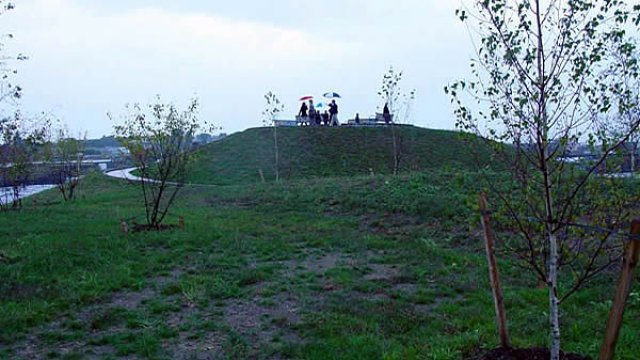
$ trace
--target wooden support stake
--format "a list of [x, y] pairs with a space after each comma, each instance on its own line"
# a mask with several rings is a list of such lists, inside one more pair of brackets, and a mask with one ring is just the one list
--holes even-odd
[[624, 259], [619, 282], [609, 316], [604, 340], [600, 354], [600, 360], [613, 360], [616, 345], [622, 324], [626, 304], [631, 289], [631, 285], [634, 278], [634, 271], [637, 266], [640, 254], [640, 240], [636, 239], [640, 232], [640, 220], [633, 220], [631, 227], [631, 232], [632, 238], [625, 246]]
[[480, 207], [482, 223], [484, 234], [489, 270], [490, 279], [496, 314], [496, 318], [500, 339], [501, 345], [504, 349], [510, 347], [507, 323], [506, 312], [504, 306], [504, 301], [500, 283], [499, 273], [494, 248], [494, 235], [491, 227], [490, 218], [487, 208], [486, 196], [483, 192], [480, 196]]

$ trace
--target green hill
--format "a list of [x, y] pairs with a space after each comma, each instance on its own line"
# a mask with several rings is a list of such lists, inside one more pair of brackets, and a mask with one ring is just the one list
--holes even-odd
[[[367, 175], [372, 172], [376, 174], [393, 174], [394, 162], [393, 139], [390, 128], [381, 127], [371, 128], [342, 127], [338, 128], [293, 127], [289, 128], [282, 127], [277, 129], [280, 160], [280, 175], [282, 179], [295, 179], [317, 177], [333, 177]], [[273, 128], [254, 128], [230, 136], [223, 140], [207, 145], [200, 150], [191, 176], [189, 180], [194, 183], [223, 184], [234, 184], [260, 181], [260, 169], [268, 181], [273, 180], [275, 175], [274, 164], [274, 143]], [[478, 164], [468, 144], [458, 132], [426, 129], [412, 126], [399, 126], [394, 129], [401, 145], [400, 172], [407, 172], [448, 167], [454, 168], [475, 169]], [[488, 155], [480, 156], [482, 162], [488, 162]]]

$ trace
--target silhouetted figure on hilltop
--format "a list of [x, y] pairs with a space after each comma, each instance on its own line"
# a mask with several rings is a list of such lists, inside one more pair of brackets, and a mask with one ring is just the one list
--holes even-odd
[[322, 114], [322, 118], [324, 126], [328, 126], [329, 125], [330, 117], [329, 113], [327, 111], [323, 111], [325, 112]]
[[338, 106], [335, 101], [336, 100], [332, 100], [332, 101], [329, 105], [330, 122], [331, 126], [338, 126], [340, 125], [338, 119]]
[[313, 103], [313, 100], [309, 100], [309, 111], [308, 109], [309, 120], [308, 124], [310, 125], [314, 125], [317, 111]]
[[303, 102], [299, 111], [298, 115], [301, 117], [307, 117], [308, 106], [307, 105], [305, 102]]
[[390, 111], [388, 105], [388, 103], [385, 103], [383, 110], [383, 116], [384, 120], [387, 125], [391, 123], [391, 116]]

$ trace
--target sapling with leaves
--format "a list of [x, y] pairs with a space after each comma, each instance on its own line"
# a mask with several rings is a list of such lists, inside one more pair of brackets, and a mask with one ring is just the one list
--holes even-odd
[[[491, 146], [496, 160], [509, 169], [511, 182], [503, 187], [488, 181], [501, 213], [495, 217], [503, 219], [502, 227], [519, 233], [519, 240], [503, 244], [548, 285], [551, 358], [557, 360], [560, 355], [560, 303], [619, 259], [619, 242], [614, 241], [613, 234], [628, 223], [633, 203], [638, 200], [638, 190], [622, 179], [604, 176], [598, 173], [639, 127], [640, 120], [634, 118], [624, 132], [605, 131], [639, 105], [629, 86], [640, 74], [631, 35], [637, 31], [638, 6], [629, 6], [625, 1], [537, 0], [482, 0], [456, 13], [468, 25], [477, 42], [477, 54], [471, 64], [472, 78], [450, 84], [445, 90], [451, 96], [459, 129], [478, 135]], [[572, 150], [581, 143], [589, 143], [595, 160], [578, 164], [564, 161]], [[586, 223], [602, 230], [595, 232], [571, 224]], [[572, 274], [558, 278], [561, 269]]]
[[121, 125], [115, 126], [115, 133], [118, 139], [126, 149], [131, 160], [137, 170], [140, 179], [139, 184], [143, 197], [147, 225], [147, 229], [156, 230], [162, 229], [162, 224], [180, 191], [184, 187], [188, 174], [190, 162], [194, 159], [194, 154], [191, 148], [192, 141], [199, 129], [210, 125], [200, 122], [197, 116], [198, 108], [198, 101], [194, 99], [189, 104], [184, 111], [179, 110], [175, 105], [163, 103], [158, 96], [156, 102], [145, 106], [138, 104], [126, 106], [127, 113], [121, 117]]
[[[17, 72], [11, 62], [27, 60], [27, 56], [20, 54], [7, 55], [4, 51], [5, 41], [14, 37], [12, 33], [1, 35], [0, 42], [0, 118], [0, 166], [5, 186], [11, 187], [11, 196], [0, 199], [0, 208], [4, 210], [10, 208], [17, 209], [22, 207], [21, 193], [32, 177], [35, 167], [35, 162], [43, 159], [44, 155], [45, 144], [49, 137], [50, 122], [46, 115], [39, 117], [25, 117], [20, 111], [16, 110], [17, 101], [22, 95], [22, 88], [14, 83], [13, 77]], [[14, 9], [14, 1], [0, 0], [0, 15], [4, 15], [8, 11]]]
[[[415, 100], [416, 89], [413, 90], [408, 93], [402, 93], [400, 86], [403, 76], [403, 71], [397, 71], [391, 66], [383, 76], [382, 84], [378, 93], [384, 104], [389, 110], [391, 118], [391, 125], [396, 124], [403, 124], [407, 123], [411, 116], [412, 107]], [[403, 152], [403, 140], [402, 132], [397, 129], [393, 126], [389, 126], [389, 132], [391, 136], [392, 144], [393, 174], [397, 176], [400, 172], [400, 168]]]
[[399, 101], [401, 97], [400, 83], [401, 83], [403, 75], [403, 71], [396, 71], [393, 67], [389, 67], [386, 73], [383, 75], [381, 87], [377, 94], [388, 108], [392, 116], [392, 122], [395, 120], [393, 116], [398, 112]]
[[271, 91], [270, 91], [264, 95], [266, 106], [262, 113], [262, 117], [263, 125], [268, 127], [271, 126], [273, 130], [274, 158], [275, 181], [280, 182], [279, 163], [278, 135], [277, 126], [275, 122], [276, 119], [279, 114], [284, 111], [284, 106], [276, 95]]
[[[604, 122], [602, 130], [609, 133], [611, 137], [616, 138], [628, 133], [629, 135], [628, 139], [623, 145], [619, 152], [623, 168], [618, 170], [634, 174], [636, 170], [638, 143], [640, 139], [640, 129], [636, 129], [638, 121], [640, 120], [640, 108], [634, 106], [618, 114], [614, 113], [612, 121]], [[637, 51], [630, 51], [626, 48], [621, 48], [616, 55], [616, 61], [622, 71], [635, 71], [636, 64], [635, 63], [639, 57]], [[629, 98], [629, 104], [640, 104], [640, 78], [636, 77], [628, 77], [623, 88], [618, 89], [618, 92], [623, 92], [624, 96]], [[637, 49], [637, 44], [635, 41], [629, 44], [633, 49]], [[618, 72], [618, 69], [613, 70]], [[615, 76], [615, 74], [610, 75]]]
[[82, 165], [84, 146], [86, 140], [86, 136], [80, 136], [76, 138], [71, 137], [67, 128], [61, 128], [58, 131], [55, 141], [52, 145], [51, 158], [51, 166], [56, 186], [65, 202], [71, 201], [75, 199], [75, 191], [80, 181], [82, 173]]
[[12, 116], [0, 119], [0, 148], [2, 152], [0, 156], [0, 168], [2, 172], [4, 185], [11, 188], [11, 195], [9, 199], [5, 198], [0, 199], [0, 209], [18, 209], [22, 207], [21, 195], [24, 188], [31, 181], [35, 171], [37, 162], [43, 160], [45, 156], [45, 145], [49, 138], [50, 121], [45, 117], [38, 119], [25, 117], [17, 110]]

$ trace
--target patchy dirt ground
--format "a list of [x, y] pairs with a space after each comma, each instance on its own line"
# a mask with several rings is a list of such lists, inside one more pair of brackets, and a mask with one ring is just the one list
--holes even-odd
[[[196, 269], [175, 269], [168, 274], [151, 279], [140, 289], [116, 292], [101, 301], [55, 320], [35, 330], [25, 339], [13, 346], [13, 354], [19, 358], [29, 359], [78, 355], [83, 358], [102, 358], [106, 357], [135, 358], [140, 351], [116, 346], [114, 342], [132, 342], [140, 346], [141, 339], [131, 335], [143, 333], [146, 328], [165, 328], [167, 333], [161, 344], [165, 357], [177, 359], [214, 359], [238, 356], [253, 356], [269, 354], [266, 358], [276, 359], [284, 357], [278, 349], [303, 344], [305, 340], [298, 330], [306, 315], [321, 311], [328, 296], [335, 291], [345, 291], [348, 298], [375, 301], [393, 301], [399, 292], [410, 296], [417, 291], [418, 286], [402, 276], [401, 269], [394, 265], [371, 262], [379, 254], [373, 250], [356, 256], [337, 252], [315, 252], [290, 260], [264, 262], [252, 261], [250, 267], [275, 266], [279, 268], [275, 281], [259, 281], [245, 287], [242, 296], [225, 299], [213, 299], [203, 307], [180, 290], [180, 280]], [[354, 272], [358, 277], [353, 281], [385, 284], [385, 289], [370, 293], [346, 290], [329, 273], [342, 270]], [[309, 280], [313, 286], [300, 286], [300, 276], [305, 281]]]

